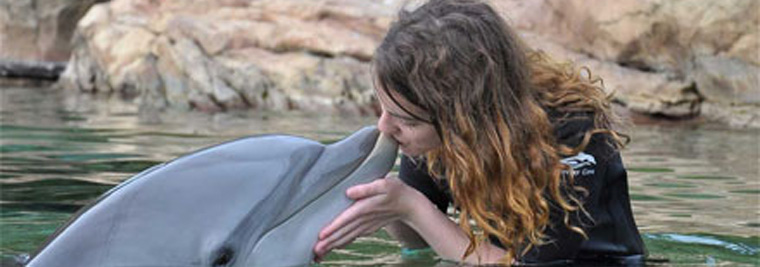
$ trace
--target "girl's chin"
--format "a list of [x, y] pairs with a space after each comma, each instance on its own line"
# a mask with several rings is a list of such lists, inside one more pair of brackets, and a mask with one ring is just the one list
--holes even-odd
[[403, 144], [399, 143], [399, 149], [401, 153], [407, 156], [415, 157], [419, 156], [423, 156], [427, 153], [438, 148], [434, 147], [421, 147], [419, 146], [411, 147], [406, 144]]
[[399, 145], [399, 151], [403, 154], [407, 156], [412, 156], [414, 155], [410, 154], [410, 151], [407, 150], [403, 145]]
[[401, 153], [407, 156], [414, 157], [421, 155], [423, 153], [419, 153], [418, 151], [411, 150], [403, 146], [400, 146], [399, 148]]

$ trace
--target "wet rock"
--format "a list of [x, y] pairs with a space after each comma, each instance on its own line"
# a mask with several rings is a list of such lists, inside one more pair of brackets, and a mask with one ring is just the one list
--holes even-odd
[[15, 78], [27, 78], [45, 80], [56, 80], [65, 67], [65, 62], [44, 62], [34, 61], [12, 60], [4, 60], [0, 59], [0, 77]]

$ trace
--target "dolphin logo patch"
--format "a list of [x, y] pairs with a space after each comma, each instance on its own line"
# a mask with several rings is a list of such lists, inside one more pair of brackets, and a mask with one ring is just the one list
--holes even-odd
[[[595, 172], [595, 168], [597, 163], [593, 155], [588, 154], [581, 151], [579, 154], [569, 157], [561, 159], [560, 162], [571, 167], [576, 177], [580, 175], [583, 176], [593, 175]], [[563, 174], [567, 173], [563, 170]]]

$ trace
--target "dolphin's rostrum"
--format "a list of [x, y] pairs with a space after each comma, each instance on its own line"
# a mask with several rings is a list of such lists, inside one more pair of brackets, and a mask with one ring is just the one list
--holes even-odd
[[304, 138], [281, 135], [269, 135], [245, 138], [215, 146], [148, 169], [120, 184], [80, 211], [66, 224], [58, 229], [29, 261], [27, 266], [281, 266], [306, 265], [313, 259], [312, 249], [320, 229], [352, 203], [344, 194], [348, 187], [384, 176], [392, 167], [396, 159], [397, 144], [374, 127], [367, 127], [336, 143], [325, 145]]

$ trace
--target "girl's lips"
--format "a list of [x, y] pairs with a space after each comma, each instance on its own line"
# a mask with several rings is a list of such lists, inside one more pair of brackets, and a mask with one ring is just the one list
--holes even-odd
[[395, 140], [399, 147], [404, 146], [404, 142], [402, 142], [398, 139], [394, 137], [391, 138], [394, 140]]

